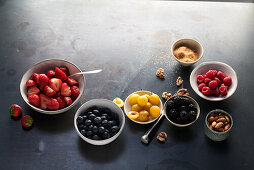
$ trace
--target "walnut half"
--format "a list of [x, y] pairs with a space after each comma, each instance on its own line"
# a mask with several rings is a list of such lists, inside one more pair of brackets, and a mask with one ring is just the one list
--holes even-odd
[[177, 95], [181, 95], [188, 96], [189, 94], [187, 90], [188, 89], [181, 88], [183, 89], [179, 89], [177, 92]]
[[183, 81], [181, 77], [179, 76], [176, 81], [176, 84], [179, 88], [183, 83]]
[[167, 134], [164, 132], [160, 132], [157, 137], [157, 141], [158, 140], [161, 142], [165, 142], [165, 141], [167, 138]]
[[156, 72], [156, 76], [162, 79], [166, 78], [165, 77], [164, 70], [163, 68], [159, 68]]
[[163, 92], [162, 95], [162, 99], [163, 97], [166, 101], [167, 100], [171, 97], [172, 97], [172, 94], [171, 93]]

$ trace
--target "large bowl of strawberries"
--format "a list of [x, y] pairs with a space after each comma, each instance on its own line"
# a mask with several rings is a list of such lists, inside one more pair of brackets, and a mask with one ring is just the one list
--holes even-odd
[[212, 101], [219, 101], [224, 100], [228, 98], [233, 95], [233, 94], [236, 90], [238, 82], [236, 73], [233, 69], [233, 68], [228, 65], [224, 63], [215, 61], [210, 61], [212, 62], [206, 62], [202, 63], [195, 68], [192, 72], [190, 76], [190, 83], [193, 90], [201, 97], [207, 100]]
[[84, 75], [77, 75], [70, 77], [67, 76], [76, 73], [81, 72], [80, 68], [74, 64], [68, 61], [59, 59], [49, 59], [40, 62], [36, 64], [25, 73], [21, 79], [20, 88], [21, 95], [25, 102], [33, 109], [41, 113], [48, 114], [58, 114], [66, 111], [70, 109], [77, 104], [81, 97], [84, 91], [85, 87], [85, 79]]

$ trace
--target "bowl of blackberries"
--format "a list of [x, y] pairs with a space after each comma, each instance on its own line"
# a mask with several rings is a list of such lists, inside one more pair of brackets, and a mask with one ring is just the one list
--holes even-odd
[[164, 112], [167, 119], [170, 123], [178, 127], [185, 127], [190, 125], [194, 123], [198, 118], [200, 114], [200, 108], [197, 102], [192, 98], [188, 96], [176, 95], [177, 96], [173, 96], [165, 102], [164, 107], [165, 108]]
[[112, 101], [104, 99], [95, 99], [87, 102], [82, 105], [77, 111], [74, 118], [74, 125], [77, 132], [80, 137], [85, 141], [91, 144], [96, 145], [104, 145], [112, 142], [119, 136], [123, 129], [125, 122], [125, 117], [123, 111], [115, 104]]

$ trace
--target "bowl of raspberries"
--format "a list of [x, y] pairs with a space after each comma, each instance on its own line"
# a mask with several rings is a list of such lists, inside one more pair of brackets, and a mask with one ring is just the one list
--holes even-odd
[[224, 63], [215, 61], [213, 62], [206, 62], [202, 63], [195, 68], [192, 72], [190, 76], [190, 83], [193, 90], [201, 97], [207, 100], [212, 101], [219, 101], [224, 100], [231, 96], [235, 91], [237, 87], [237, 82], [238, 84], [236, 72], [228, 65]]
[[165, 102], [164, 107], [164, 113], [168, 121], [175, 126], [180, 127], [186, 127], [192, 124], [199, 118], [200, 112], [200, 108], [197, 102], [192, 98], [188, 96], [176, 95], [177, 96], [173, 96]]
[[113, 142], [121, 133], [124, 127], [125, 123], [125, 117], [123, 112], [121, 108], [119, 108], [116, 104], [109, 100], [103, 99], [93, 99], [83, 104], [77, 111], [74, 118], [74, 125], [77, 132], [80, 137], [85, 141], [93, 145], [104, 145]]
[[82, 71], [76, 65], [70, 62], [65, 60], [55, 59], [49, 59], [40, 62], [36, 64], [25, 73], [21, 79], [20, 88], [21, 95], [25, 102], [33, 109], [41, 113], [48, 114], [58, 114], [64, 112], [68, 110], [78, 103], [79, 100], [84, 91], [85, 85], [85, 78], [83, 75], [79, 75], [68, 77], [71, 74], [77, 73]]

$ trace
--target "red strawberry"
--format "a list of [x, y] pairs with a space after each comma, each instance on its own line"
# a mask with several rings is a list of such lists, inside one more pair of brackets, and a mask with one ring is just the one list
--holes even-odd
[[55, 75], [55, 71], [53, 70], [49, 70], [46, 75], [50, 78], [53, 78]]
[[61, 89], [61, 95], [67, 97], [71, 95], [71, 90], [69, 86], [63, 86]]
[[51, 78], [49, 81], [49, 87], [53, 89], [54, 91], [58, 92], [60, 89], [62, 85], [62, 83], [61, 79], [57, 78]]
[[62, 88], [65, 86], [69, 86], [68, 85], [67, 83], [62, 83], [61, 89]]
[[26, 84], [25, 84], [27, 87], [36, 86], [36, 83], [32, 80], [27, 80]]
[[37, 87], [33, 86], [31, 87], [29, 87], [28, 90], [27, 95], [28, 97], [34, 94], [36, 94], [36, 95], [40, 93], [40, 91]]
[[28, 99], [29, 103], [33, 105], [34, 106], [39, 107], [40, 101], [39, 96], [35, 94], [31, 95], [28, 97]]
[[55, 77], [61, 79], [63, 82], [65, 80], [67, 76], [66, 75], [64, 72], [57, 67], [55, 69]]
[[9, 111], [11, 116], [15, 118], [19, 117], [22, 113], [22, 109], [19, 105], [15, 104], [14, 104], [10, 106]]
[[65, 108], [66, 107], [66, 103], [64, 99], [64, 97], [60, 96], [62, 97], [57, 97], [56, 100], [58, 101], [59, 105], [59, 109]]
[[32, 76], [32, 81], [33, 79], [35, 83], [39, 83], [39, 78], [40, 74], [36, 73], [33, 73]]
[[44, 94], [45, 94], [50, 97], [54, 96], [55, 94], [56, 96], [56, 92], [51, 88], [47, 85], [44, 87]]
[[75, 99], [79, 96], [80, 92], [79, 88], [76, 86], [72, 86], [71, 89], [71, 95], [72, 99]]
[[68, 78], [67, 81], [66, 81], [68, 85], [73, 86], [75, 85], [76, 86], [80, 85], [79, 84], [77, 80], [76, 82], [76, 80], [72, 78]]
[[49, 110], [54, 110], [52, 111], [57, 110], [59, 109], [59, 102], [55, 99], [51, 99], [50, 101], [45, 103], [47, 107]]
[[70, 76], [69, 71], [67, 67], [60, 67], [60, 71], [61, 70], [67, 75], [65, 76], [69, 76], [69, 74]]
[[33, 118], [31, 116], [27, 115], [26, 115], [21, 119], [21, 123], [24, 128], [28, 128], [32, 127], [33, 123]]
[[41, 94], [39, 95], [40, 101], [40, 108], [44, 110], [46, 110], [47, 107], [46, 104], [48, 102], [52, 99], [51, 98], [43, 94]]
[[72, 104], [72, 99], [69, 97], [64, 97], [64, 99], [67, 105], [68, 106]]
[[43, 90], [46, 85], [48, 85], [49, 81], [49, 78], [44, 74], [40, 74], [39, 81], [39, 85], [41, 92]]

